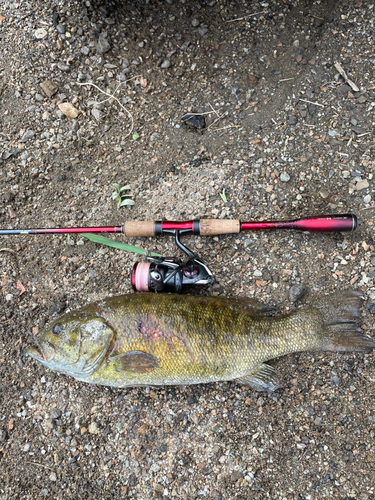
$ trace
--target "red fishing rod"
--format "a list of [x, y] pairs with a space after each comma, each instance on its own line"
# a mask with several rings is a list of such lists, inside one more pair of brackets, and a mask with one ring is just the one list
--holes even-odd
[[154, 257], [147, 257], [146, 262], [136, 262], [131, 273], [132, 287], [136, 291], [170, 292], [179, 293], [195, 286], [204, 286], [210, 284], [214, 279], [212, 273], [203, 260], [181, 243], [179, 236], [183, 234], [206, 235], [234, 234], [246, 231], [277, 229], [290, 229], [308, 232], [314, 232], [355, 231], [357, 224], [357, 217], [353, 214], [317, 216], [284, 221], [242, 222], [239, 220], [217, 219], [207, 219], [184, 221], [126, 221], [123, 226], [57, 228], [0, 230], [0, 235], [31, 234], [96, 233], [122, 233], [127, 237], [151, 237], [160, 236], [165, 234], [174, 235], [176, 244], [187, 256], [188, 260], [183, 263], [176, 258]]
[[187, 234], [200, 235], [215, 235], [237, 233], [245, 231], [276, 229], [290, 229], [308, 232], [319, 232], [352, 231], [356, 229], [357, 223], [357, 218], [354, 214], [334, 215], [309, 217], [285, 221], [242, 222], [238, 220], [218, 219], [207, 219], [184, 221], [128, 221], [122, 226], [88, 227], [54, 228], [28, 229], [10, 229], [0, 230], [0, 235], [33, 234], [89, 233], [122, 233], [127, 237], [150, 237], [173, 233], [177, 231]]

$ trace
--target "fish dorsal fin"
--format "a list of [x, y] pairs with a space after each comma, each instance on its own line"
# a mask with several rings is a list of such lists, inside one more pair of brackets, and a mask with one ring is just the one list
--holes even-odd
[[159, 366], [160, 360], [153, 355], [142, 351], [128, 351], [128, 352], [112, 356], [108, 359], [114, 363], [117, 371], [123, 371], [135, 373], [148, 373], [152, 371]]
[[268, 305], [260, 302], [255, 299], [250, 298], [246, 297], [229, 297], [224, 299], [226, 305], [242, 314], [248, 314], [254, 316], [267, 316], [275, 313], [279, 310], [273, 306]]
[[262, 390], [274, 391], [281, 386], [280, 382], [278, 378], [276, 370], [272, 367], [268, 365], [264, 364], [260, 364], [257, 368], [248, 374], [241, 378], [236, 380], [236, 382], [248, 385], [259, 391]]

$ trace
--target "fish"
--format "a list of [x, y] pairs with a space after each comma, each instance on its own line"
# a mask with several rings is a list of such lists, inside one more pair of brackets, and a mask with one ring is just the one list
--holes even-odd
[[189, 296], [147, 293], [118, 295], [94, 302], [78, 310], [67, 313], [53, 321], [42, 334], [36, 346], [28, 349], [27, 354], [48, 368], [87, 383], [118, 387], [184, 385], [231, 381], [250, 386], [255, 389], [273, 391], [282, 386], [275, 370], [267, 361], [291, 353], [306, 351], [371, 351], [375, 346], [373, 339], [363, 335], [359, 326], [360, 310], [364, 296], [360, 291], [345, 290], [315, 299], [311, 303], [287, 314], [278, 314], [275, 308], [250, 298], [228, 297]]

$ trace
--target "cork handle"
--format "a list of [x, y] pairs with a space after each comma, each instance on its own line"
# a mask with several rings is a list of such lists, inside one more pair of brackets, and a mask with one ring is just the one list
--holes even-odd
[[155, 228], [154, 221], [126, 221], [123, 227], [123, 232], [126, 237], [139, 237], [137, 236], [147, 237], [147, 236], [151, 237], [155, 236]]
[[240, 233], [240, 220], [227, 220], [215, 219], [211, 220], [207, 219], [201, 219], [200, 222], [200, 235], [214, 235], [234, 233]]

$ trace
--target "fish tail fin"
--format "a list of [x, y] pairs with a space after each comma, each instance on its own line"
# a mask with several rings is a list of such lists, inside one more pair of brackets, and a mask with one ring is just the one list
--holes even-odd
[[346, 291], [337, 292], [326, 297], [320, 299], [313, 305], [318, 309], [321, 314], [324, 325], [321, 335], [321, 344], [320, 349], [327, 351], [370, 351], [375, 348], [375, 343], [371, 338], [364, 336], [361, 329], [358, 324], [360, 317], [360, 309], [364, 299], [364, 295], [361, 291], [344, 290]]

